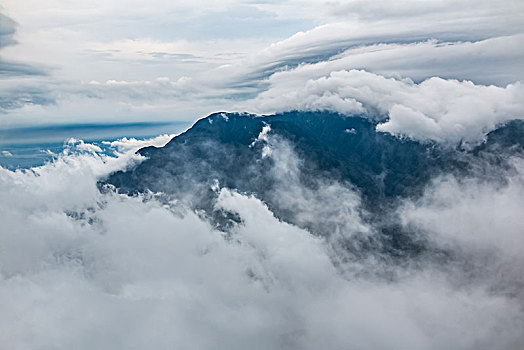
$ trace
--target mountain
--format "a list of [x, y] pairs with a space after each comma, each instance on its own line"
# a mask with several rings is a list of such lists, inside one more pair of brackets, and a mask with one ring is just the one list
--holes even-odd
[[[216, 113], [200, 120], [184, 133], [174, 137], [164, 148], [146, 147], [138, 151], [146, 160], [130, 169], [112, 174], [103, 184], [112, 184], [122, 193], [135, 194], [149, 191], [189, 203], [192, 208], [208, 218], [218, 228], [224, 231], [241, 220], [236, 215], [216, 208], [215, 202], [218, 195], [214, 188], [215, 184], [255, 196], [267, 204], [277, 218], [308, 229], [317, 235], [328, 236], [334, 228], [328, 224], [316, 225], [314, 220], [299, 220], [298, 202], [282, 200], [281, 195], [292, 185], [302, 191], [315, 191], [321, 193], [325, 184], [340, 184], [340, 194], [348, 189], [360, 195], [363, 220], [372, 221], [389, 243], [380, 247], [396, 254], [418, 251], [421, 247], [395, 223], [393, 210], [400, 200], [419, 197], [429, 182], [438, 175], [451, 174], [464, 177], [480, 168], [505, 167], [508, 154], [522, 153], [524, 146], [524, 122], [515, 120], [488, 134], [484, 143], [467, 149], [461, 145], [452, 147], [431, 142], [422, 142], [376, 131], [377, 122], [363, 116], [354, 115], [350, 116], [326, 112], [300, 112], [296, 111], [267, 116], [235, 113]], [[337, 195], [333, 195], [332, 202], [337, 203]]]

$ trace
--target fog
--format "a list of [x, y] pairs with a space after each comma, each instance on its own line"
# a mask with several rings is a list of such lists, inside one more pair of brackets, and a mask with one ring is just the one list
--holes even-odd
[[[510, 170], [501, 171], [501, 182], [473, 176], [466, 178], [436, 177], [421, 198], [405, 200], [394, 210], [402, 224], [428, 245], [428, 258], [397, 264], [372, 255], [362, 260], [343, 259], [338, 240], [329, 237], [377, 234], [372, 221], [364, 220], [358, 192], [346, 184], [320, 182], [319, 191], [302, 188], [296, 179], [299, 160], [284, 141], [261, 135], [258, 142], [266, 141], [265, 156], [274, 158], [274, 179], [286, 179], [288, 185], [279, 187], [281, 201], [296, 209], [299, 227], [276, 219], [266, 205], [253, 196], [217, 186], [217, 207], [237, 213], [243, 220], [224, 233], [178, 201], [159, 200], [155, 195], [124, 196], [110, 189], [100, 191], [96, 182], [110, 173], [144, 160], [133, 152], [146, 143], [124, 139], [115, 143], [115, 155], [105, 155], [79, 141], [70, 142], [63, 154], [42, 167], [13, 171], [0, 168], [0, 310], [0, 343], [8, 349], [141, 349], [145, 348], [234, 349], [365, 349], [388, 348], [417, 349], [520, 349], [524, 343], [524, 317], [522, 287], [522, 254], [519, 250], [524, 239], [519, 216], [524, 199], [523, 159], [512, 158]], [[310, 224], [325, 225], [336, 234], [329, 236], [313, 236]], [[149, 142], [160, 146], [168, 140], [164, 136]], [[394, 271], [388, 275], [360, 273], [366, 271]], [[444, 257], [433, 256], [440, 250]]]

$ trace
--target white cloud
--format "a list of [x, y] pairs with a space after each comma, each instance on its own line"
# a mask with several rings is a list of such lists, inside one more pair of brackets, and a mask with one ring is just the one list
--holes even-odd
[[483, 171], [493, 177], [497, 181], [486, 181], [486, 178], [459, 178], [451, 176], [439, 177], [427, 188], [423, 197], [415, 201], [407, 201], [398, 209], [404, 226], [417, 228], [427, 240], [436, 246], [445, 249], [453, 247], [459, 264], [463, 264], [481, 273], [474, 277], [481, 281], [490, 280], [492, 290], [505, 289], [507, 293], [513, 295], [522, 302], [524, 296], [522, 288], [524, 281], [520, 268], [524, 263], [524, 256], [520, 248], [524, 243], [524, 234], [522, 227], [521, 211], [524, 204], [524, 162], [522, 158], [516, 157], [510, 161], [512, 168], [508, 173], [495, 172], [485, 164], [481, 164]]
[[243, 107], [264, 113], [297, 109], [302, 110], [331, 110], [346, 114], [351, 114], [367, 112], [372, 116], [376, 114], [389, 119], [378, 125], [377, 130], [403, 135], [422, 140], [429, 139], [442, 142], [480, 141], [486, 133], [492, 130], [499, 124], [511, 119], [524, 119], [524, 86], [520, 83], [511, 84], [505, 87], [476, 85], [468, 81], [445, 80], [440, 78], [431, 78], [417, 84], [408, 79], [386, 78], [382, 76], [359, 70], [335, 71], [318, 78], [315, 67], [305, 65], [290, 71], [274, 74], [269, 80], [270, 88], [255, 99], [246, 103]]
[[328, 60], [323, 60], [315, 64], [311, 64], [303, 71], [309, 73], [313, 77], [319, 77], [338, 70], [361, 69], [386, 76], [409, 77], [415, 80], [421, 80], [435, 76], [439, 77], [472, 80], [477, 83], [504, 85], [523, 79], [524, 75], [521, 58], [524, 39], [523, 34], [519, 34], [471, 42], [447, 42], [432, 40], [410, 43], [396, 43], [388, 44], [384, 43], [363, 45], [343, 51]]
[[317, 233], [321, 233], [333, 240], [348, 238], [356, 233], [370, 234], [370, 228], [364, 224], [361, 215], [361, 199], [356, 190], [333, 181], [320, 180], [315, 184], [316, 189], [305, 187], [301, 180], [301, 161], [293, 150], [293, 145], [284, 139], [270, 133], [270, 127], [266, 125], [255, 142], [264, 142], [263, 156], [271, 158], [273, 162], [271, 177], [274, 182], [274, 190], [268, 194], [271, 203], [276, 203], [279, 208], [294, 208], [290, 214], [293, 223]]
[[[401, 279], [386, 280], [340, 275], [331, 263], [332, 253], [323, 240], [312, 236], [306, 231], [277, 220], [265, 205], [256, 199], [224, 189], [220, 191], [219, 206], [239, 213], [244, 221], [226, 238], [195, 215], [174, 203], [161, 203], [146, 197], [126, 197], [96, 191], [96, 179], [123, 166], [135, 158], [132, 151], [116, 158], [85, 152], [75, 153], [74, 149], [54, 162], [26, 172], [0, 169], [0, 195], [11, 200], [1, 202], [0, 265], [0, 342], [10, 348], [118, 348], [140, 347], [169, 348], [176, 347], [265, 349], [269, 348], [336, 349], [352, 344], [361, 348], [395, 347], [409, 349], [514, 348], [523, 344], [521, 300], [505, 294], [506, 288], [496, 292], [490, 289], [493, 279], [473, 283], [460, 270], [447, 273], [429, 263], [420, 270], [407, 268]], [[520, 200], [511, 191], [496, 197], [499, 205]], [[493, 196], [474, 197], [487, 205]], [[472, 227], [461, 226], [464, 232], [474, 232], [475, 222]], [[449, 282], [452, 278], [461, 280], [466, 287]], [[511, 217], [519, 213], [500, 211], [500, 218], [507, 214]], [[453, 251], [457, 243], [450, 238], [448, 245]], [[417, 223], [424, 228], [428, 220]], [[347, 262], [349, 273], [354, 266]], [[460, 208], [473, 208], [465, 203]]]
[[178, 135], [172, 134], [164, 134], [156, 137], [154, 139], [138, 140], [134, 138], [129, 138], [129, 139], [125, 137], [121, 139], [112, 142], [104, 141], [102, 142], [108, 145], [112, 148], [116, 149], [119, 153], [126, 153], [131, 151], [135, 152], [141, 148], [149, 146], [162, 147], [166, 145], [171, 139]]
[[[28, 124], [44, 118], [54, 121], [74, 118], [78, 121], [104, 118], [141, 120], [149, 118], [191, 120], [217, 110], [230, 110], [235, 101], [251, 99], [269, 86], [266, 79], [276, 72], [293, 70], [297, 65], [310, 65], [311, 80], [341, 70], [362, 69], [385, 76], [406, 77], [419, 81], [434, 76], [450, 79], [469, 80], [481, 84], [504, 86], [523, 79], [522, 44], [524, 28], [521, 19], [524, 8], [519, 1], [464, 1], [417, 2], [361, 1], [319, 3], [315, 1], [262, 2], [209, 2], [194, 4], [159, 1], [146, 8], [138, 2], [133, 6], [118, 1], [90, 3], [78, 6], [60, 1], [46, 2], [23, 2], [9, 1], [4, 5], [6, 13], [20, 23], [16, 37], [19, 43], [2, 49], [3, 57], [15, 61], [29, 61], [39, 67], [46, 67], [47, 76], [28, 78], [21, 81], [7, 80], [0, 92], [0, 102], [8, 124]], [[224, 23], [244, 23], [245, 19], [263, 21], [259, 27], [265, 30], [246, 33], [246, 29], [230, 28]], [[207, 26], [217, 37], [189, 37]], [[158, 84], [158, 77], [167, 77], [171, 84]], [[268, 29], [289, 28], [274, 32], [268, 36]], [[85, 84], [91, 81], [101, 82], [100, 86]], [[103, 84], [112, 81], [131, 84]], [[332, 104], [341, 101], [332, 96]]]

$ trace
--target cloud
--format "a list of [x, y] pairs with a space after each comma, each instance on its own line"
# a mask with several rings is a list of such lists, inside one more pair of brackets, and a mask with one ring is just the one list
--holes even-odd
[[[75, 149], [76, 142], [52, 163], [26, 171], [0, 170], [0, 194], [10, 201], [1, 201], [0, 266], [1, 343], [11, 348], [80, 348], [105, 347], [118, 348], [141, 347], [169, 348], [173, 347], [226, 348], [339, 349], [351, 344], [360, 348], [438, 349], [444, 346], [451, 349], [476, 348], [519, 348], [522, 344], [522, 299], [505, 293], [514, 289], [501, 283], [498, 290], [490, 289], [498, 277], [476, 280], [470, 278], [480, 270], [445, 269], [428, 261], [418, 268], [398, 267], [400, 278], [388, 279], [359, 277], [350, 273], [358, 266], [349, 261], [345, 274], [341, 274], [332, 263], [333, 256], [325, 241], [296, 226], [277, 220], [266, 206], [254, 197], [219, 188], [218, 207], [238, 213], [243, 221], [227, 235], [214, 230], [196, 215], [174, 202], [161, 202], [149, 196], [127, 197], [97, 190], [97, 178], [140, 159], [131, 149], [116, 157], [98, 154], [94, 149]], [[452, 222], [465, 213], [482, 217], [484, 210], [474, 213], [472, 208], [488, 208], [495, 194], [496, 208], [514, 208], [496, 213], [497, 223], [488, 227], [504, 229], [512, 225], [503, 217], [518, 218], [516, 210], [521, 201], [514, 189], [481, 193], [490, 187], [479, 182], [462, 192], [472, 195], [456, 206], [447, 201], [449, 190], [443, 196], [428, 195], [420, 212], [406, 205], [403, 214], [407, 222], [430, 232], [435, 215], [442, 213]], [[460, 252], [464, 245], [443, 232], [437, 240], [453, 252]], [[293, 167], [293, 155], [284, 156], [282, 165], [275, 168], [276, 176], [285, 177]], [[520, 257], [517, 247], [500, 242], [501, 256]], [[477, 223], [469, 221], [461, 223], [460, 233], [475, 234]], [[482, 234], [490, 235], [486, 242], [494, 241], [500, 232], [482, 228]], [[504, 283], [512, 280], [505, 278], [508, 266], [503, 265], [500, 275]], [[380, 268], [378, 262], [367, 261], [364, 268]], [[520, 173], [512, 186], [521, 186]], [[348, 223], [346, 229], [351, 230], [355, 223]], [[274, 156], [279, 146], [273, 142]]]
[[287, 215], [292, 223], [301, 227], [305, 227], [310, 231], [334, 240], [348, 238], [355, 234], [369, 234], [370, 228], [363, 223], [360, 194], [348, 184], [345, 186], [337, 182], [320, 179], [309, 187], [304, 186], [302, 170], [303, 166], [302, 161], [296, 154], [292, 144], [281, 137], [270, 133], [271, 129], [269, 125], [263, 129], [255, 143], [263, 143], [263, 157], [272, 160], [273, 164], [270, 172], [270, 176], [274, 189], [267, 194], [268, 201], [277, 207], [289, 211]]
[[42, 106], [51, 105], [56, 103], [56, 92], [44, 88], [41, 82], [37, 82], [37, 80], [33, 80], [29, 83], [18, 80], [16, 85], [7, 85], [0, 87], [0, 112], [6, 113], [10, 110], [17, 109], [27, 106], [37, 105]]
[[16, 31], [16, 22], [9, 17], [1, 13], [0, 14], [0, 49], [6, 46], [15, 44], [14, 35]]
[[481, 165], [484, 172], [496, 181], [486, 181], [487, 176], [462, 178], [451, 176], [439, 177], [427, 188], [423, 197], [415, 201], [409, 200], [398, 209], [404, 226], [417, 228], [429, 242], [440, 248], [454, 247], [457, 265], [465, 265], [472, 271], [476, 271], [474, 278], [478, 280], [474, 283], [490, 281], [492, 291], [504, 289], [509, 294], [522, 302], [524, 295], [522, 289], [524, 282], [522, 275], [516, 267], [524, 265], [524, 257], [520, 249], [524, 241], [519, 214], [524, 203], [524, 162], [521, 156], [510, 159], [511, 169], [503, 172], [486, 165]]
[[5, 61], [1, 61], [0, 76], [5, 76], [9, 77], [13, 76], [36, 75], [42, 75], [46, 74], [44, 70], [25, 63]]
[[[345, 51], [349, 55], [353, 49], [357, 51], [370, 47], [368, 56], [375, 56], [372, 60], [381, 60], [382, 69], [404, 76], [415, 78], [452, 73], [445, 70], [444, 66], [451, 67], [455, 73], [467, 74], [468, 76], [451, 76], [451, 78], [481, 80], [485, 82], [506, 84], [522, 78], [522, 68], [516, 78], [514, 70], [522, 66], [522, 34], [524, 30], [521, 19], [524, 8], [522, 4], [514, 1], [500, 2], [495, 6], [490, 1], [474, 2], [470, 1], [450, 2], [429, 1], [422, 4], [410, 1], [397, 2], [393, 5], [386, 1], [366, 2], [354, 1], [345, 5], [334, 3], [325, 5], [339, 14], [350, 13], [349, 18], [341, 18], [337, 21], [323, 24], [304, 32], [300, 32], [284, 40], [275, 43], [253, 55], [245, 63], [253, 72], [246, 76], [261, 79], [281, 70], [293, 68], [300, 64], [311, 64], [328, 60]], [[393, 63], [388, 60], [391, 48], [409, 47], [431, 39], [448, 47], [440, 50], [441, 46], [419, 45], [416, 53], [405, 50], [399, 54], [405, 61], [398, 57]], [[351, 60], [346, 60], [344, 69], [355, 68], [363, 68], [376, 72], [373, 62], [366, 67], [361, 65], [369, 61], [364, 57], [353, 66]], [[502, 76], [485, 77], [485, 68], [489, 68], [496, 64], [503, 71]], [[475, 59], [467, 51], [487, 52], [488, 56]], [[389, 50], [377, 50], [377, 46], [387, 46]], [[434, 66], [434, 59], [441, 64], [438, 70]], [[470, 44], [486, 40], [485, 44], [475, 45]], [[504, 63], [508, 60], [512, 62], [509, 68]], [[513, 40], [507, 40], [502, 38], [516, 36]], [[492, 43], [487, 39], [501, 38]], [[468, 66], [464, 67], [463, 61], [468, 61]], [[459, 46], [450, 48], [453, 43]]]
[[[25, 63], [14, 61], [5, 60], [0, 55], [0, 77], [20, 76], [29, 75], [42, 75], [46, 72], [41, 68]], [[0, 50], [8, 46], [17, 44], [15, 36], [18, 25], [13, 19], [5, 15], [0, 12]]]
[[[476, 23], [489, 23], [492, 21], [498, 22], [498, 26], [503, 27], [503, 20], [517, 21], [521, 11], [523, 10], [522, 5], [518, 0], [512, 0], [508, 1], [500, 0], [491, 1], [487, 0], [461, 0], [457, 1], [447, 0], [430, 0], [422, 2], [407, 0], [400, 0], [393, 6], [386, 0], [378, 0], [370, 2], [363, 0], [354, 0], [348, 2], [332, 1], [325, 4], [325, 8], [330, 15], [339, 18], [347, 18], [373, 22], [379, 20], [391, 19], [395, 21], [402, 20], [423, 20], [433, 22], [433, 19], [443, 17], [447, 21], [459, 21], [466, 13], [469, 18]], [[501, 30], [513, 30], [510, 28], [504, 28]]]
[[102, 142], [108, 145], [112, 148], [116, 149], [119, 153], [127, 153], [131, 151], [135, 151], [141, 148], [149, 146], [162, 147], [166, 145], [171, 139], [178, 135], [172, 134], [165, 134], [155, 137], [154, 139], [138, 140], [134, 138], [123, 138], [112, 142], [104, 141]]
[[255, 99], [246, 103], [243, 107], [263, 113], [292, 110], [331, 110], [346, 114], [367, 113], [373, 118], [388, 118], [377, 126], [378, 130], [406, 136], [421, 140], [456, 143], [462, 140], [476, 142], [480, 141], [486, 133], [492, 130], [498, 125], [510, 119], [522, 119], [524, 115], [524, 88], [520, 82], [503, 87], [477, 85], [467, 81], [447, 80], [439, 78], [430, 78], [418, 84], [408, 79], [388, 78], [361, 70], [335, 71], [317, 78], [316, 66], [305, 65], [293, 70], [275, 74], [269, 80], [270, 88]]
[[[524, 79], [522, 47], [524, 27], [520, 19], [524, 9], [519, 1], [463, 1], [398, 2], [376, 1], [371, 3], [358, 1], [319, 3], [314, 1], [260, 2], [239, 3], [234, 1], [215, 3], [207, 2], [204, 10], [201, 5], [155, 2], [155, 7], [125, 6], [119, 1], [109, 3], [101, 2], [78, 7], [57, 1], [22, 5], [12, 1], [4, 5], [18, 23], [17, 44], [4, 48], [3, 55], [10, 62], [4, 65], [5, 74], [25, 74], [25, 98], [17, 98], [19, 91], [4, 88], [2, 102], [8, 123], [29, 123], [39, 118], [87, 120], [105, 115], [117, 120], [130, 116], [134, 121], [143, 118], [192, 120], [217, 110], [231, 110], [232, 104], [254, 98], [268, 89], [280, 72], [292, 72], [309, 66], [312, 80], [341, 70], [361, 69], [387, 77], [406, 78], [419, 82], [434, 76], [448, 79], [469, 80], [477, 84], [503, 86]], [[247, 17], [267, 29], [233, 30], [225, 21], [242, 25]], [[6, 20], [5, 36], [11, 38], [15, 27]], [[213, 27], [212, 38], [203, 35], [192, 37]], [[47, 72], [48, 77], [29, 79], [33, 75]], [[36, 61], [29, 66], [21, 62], [29, 58]], [[162, 85], [157, 81], [166, 77], [171, 83]], [[42, 91], [46, 98], [35, 95], [36, 90]], [[98, 112], [87, 116], [85, 109]], [[266, 36], [268, 27], [276, 29]], [[185, 85], [179, 84], [179, 79], [186, 80]], [[100, 82], [99, 87], [87, 82]]]
[[127, 100], [131, 102], [144, 103], [153, 99], [164, 99], [179, 98], [187, 94], [197, 93], [196, 88], [192, 82], [192, 78], [182, 77], [175, 81], [165, 77], [160, 77], [152, 81], [124, 81], [110, 80], [103, 82], [92, 81], [84, 85], [85, 90], [87, 95], [99, 98], [105, 98], [108, 94], [112, 94], [114, 98], [121, 100]]
[[436, 40], [430, 40], [406, 44], [372, 44], [346, 50], [324, 61], [309, 65], [308, 73], [315, 77], [319, 77], [333, 71], [355, 69], [362, 69], [381, 75], [397, 77], [409, 77], [417, 82], [435, 76], [449, 79], [470, 80], [476, 83], [504, 85], [524, 79], [521, 58], [522, 51], [520, 47], [524, 41], [524, 36], [519, 34], [505, 37], [499, 37], [473, 42], [440, 42]]

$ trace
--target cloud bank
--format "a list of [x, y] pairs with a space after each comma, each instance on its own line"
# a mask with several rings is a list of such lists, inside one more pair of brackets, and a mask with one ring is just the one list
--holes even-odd
[[[356, 348], [455, 349], [520, 348], [524, 342], [522, 331], [524, 325], [523, 300], [519, 287], [522, 256], [514, 243], [523, 240], [518, 221], [524, 191], [522, 159], [514, 159], [512, 170], [504, 174], [505, 184], [468, 180], [465, 186], [453, 179], [437, 179], [418, 202], [406, 202], [398, 209], [404, 226], [415, 228], [436, 247], [444, 247], [452, 258], [443, 264], [427, 259], [422, 264], [395, 266], [384, 260], [345, 261], [336, 268], [337, 252], [330, 242], [312, 235], [307, 231], [276, 219], [268, 208], [256, 198], [224, 188], [215, 188], [219, 193], [218, 207], [238, 213], [243, 221], [226, 234], [215, 229], [180, 203], [161, 201], [150, 195], [127, 197], [108, 191], [98, 192], [97, 179], [140, 160], [133, 152], [140, 145], [135, 141], [122, 140], [115, 145], [122, 152], [115, 156], [103, 155], [80, 141], [71, 142], [65, 152], [52, 163], [25, 171], [0, 170], [0, 194], [11, 201], [1, 202], [0, 306], [0, 343], [13, 349], [78, 348], [215, 348], [342, 349], [349, 345]], [[275, 157], [274, 177], [283, 179], [296, 171], [295, 163], [300, 162], [287, 146], [269, 138], [266, 157]], [[331, 199], [308, 191], [294, 181], [283, 193], [283, 200], [301, 205], [307, 221], [307, 202], [313, 202], [312, 212]], [[363, 231], [356, 212], [341, 217], [326, 205], [325, 221], [344, 222], [343, 232]], [[326, 191], [332, 186], [345, 190], [344, 201], [358, 209], [358, 194], [340, 184], [323, 184]], [[363, 270], [394, 270], [390, 278], [358, 274]], [[435, 229], [433, 222], [446, 216], [448, 224]], [[476, 220], [464, 220], [463, 215], [473, 216]], [[163, 144], [165, 139], [157, 139], [154, 143]]]
[[243, 108], [256, 110], [260, 113], [273, 113], [277, 111], [302, 110], [327, 110], [339, 112], [343, 114], [367, 114], [374, 118], [387, 118], [378, 125], [377, 130], [406, 136], [420, 140], [431, 140], [442, 142], [457, 143], [461, 141], [480, 142], [486, 133], [507, 120], [524, 118], [524, 86], [520, 82], [503, 87], [476, 85], [468, 81], [447, 80], [439, 78], [430, 78], [418, 84], [409, 79], [388, 78], [361, 70], [337, 71], [318, 77], [318, 71], [316, 66], [305, 65], [290, 71], [274, 74], [269, 80], [270, 88], [246, 104]]

